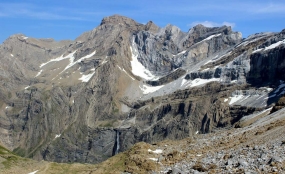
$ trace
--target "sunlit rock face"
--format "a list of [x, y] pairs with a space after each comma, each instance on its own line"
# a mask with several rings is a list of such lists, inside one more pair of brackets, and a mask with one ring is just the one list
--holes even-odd
[[79, 162], [98, 163], [118, 153], [129, 149], [136, 143], [142, 141], [153, 143], [167, 139], [177, 140], [194, 135], [197, 131], [201, 133], [208, 133], [217, 128], [231, 126], [247, 115], [261, 111], [274, 104], [284, 93], [284, 68], [285, 64], [284, 31], [279, 33], [266, 33], [256, 34], [243, 39], [241, 33], [232, 31], [228, 26], [210, 28], [198, 25], [185, 32], [172, 25], [161, 28], [157, 26], [151, 21], [144, 25], [126, 17], [117, 15], [104, 18], [99, 26], [88, 32], [84, 33], [73, 41], [63, 41], [57, 42], [52, 39], [39, 39], [29, 38], [21, 34], [11, 36], [0, 47], [0, 85], [0, 138], [1, 144], [22, 156], [59, 162]]

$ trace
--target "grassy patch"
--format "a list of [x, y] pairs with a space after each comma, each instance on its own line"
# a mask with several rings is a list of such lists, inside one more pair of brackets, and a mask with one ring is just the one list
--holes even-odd
[[66, 174], [74, 174], [85, 173], [89, 173], [94, 172], [95, 167], [93, 166], [95, 165], [87, 164], [83, 164], [75, 163], [71, 164], [55, 163], [50, 163], [49, 167], [47, 171], [47, 173]]
[[5, 169], [9, 169], [17, 164], [20, 160], [24, 160], [22, 158], [15, 155], [11, 152], [5, 148], [1, 146], [0, 147], [0, 157], [4, 158], [6, 160], [1, 163], [3, 164]]
[[6, 157], [7, 158], [3, 157], [7, 160], [3, 162], [2, 163], [6, 169], [8, 169], [12, 167], [16, 164], [19, 159], [18, 157], [14, 156], [8, 156]]
[[113, 127], [113, 126], [116, 121], [117, 120], [109, 120], [111, 121], [107, 121], [105, 122], [100, 124], [99, 127]]
[[26, 150], [19, 147], [17, 147], [17, 148], [13, 150], [13, 154], [14, 153], [22, 157], [25, 157], [26, 155]]
[[96, 169], [93, 170], [97, 171], [94, 173], [99, 173], [114, 174], [118, 173], [118, 174], [125, 171], [126, 169], [126, 160], [127, 156], [126, 153], [120, 153], [116, 155], [101, 163], [96, 165]]
[[10, 151], [5, 148], [1, 146], [0, 147], [0, 155], [4, 155], [8, 153], [10, 153], [8, 152]]
[[119, 112], [119, 110], [117, 106], [116, 102], [113, 101], [112, 104], [112, 114], [120, 113]]

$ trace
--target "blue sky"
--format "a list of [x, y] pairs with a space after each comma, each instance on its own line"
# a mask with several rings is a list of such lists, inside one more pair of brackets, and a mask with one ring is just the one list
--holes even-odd
[[159, 26], [163, 27], [170, 23], [177, 26], [186, 32], [193, 26], [199, 23], [209, 26], [231, 25], [233, 30], [242, 32], [244, 37], [254, 33], [271, 31], [278, 32], [285, 28], [285, 1], [277, 0], [205, 0], [201, 1], [183, 0], [172, 1], [162, 0], [146, 0], [142, 1], [130, 0], [111, 0], [107, 1], [85, 0], [19, 0], [0, 0], [0, 44], [11, 35], [18, 33], [23, 33], [29, 37], [42, 38], [53, 38], [57, 40], [68, 39], [74, 39], [84, 32], [92, 29], [99, 25], [103, 17], [118, 14], [129, 17], [140, 23], [146, 23], [151, 20]]

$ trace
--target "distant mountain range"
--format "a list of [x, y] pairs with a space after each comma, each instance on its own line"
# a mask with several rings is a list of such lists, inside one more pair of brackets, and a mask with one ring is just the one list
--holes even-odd
[[[173, 141], [202, 136], [197, 134], [205, 134], [220, 131], [235, 131], [235, 127], [247, 127], [269, 114], [273, 114], [284, 107], [283, 97], [285, 93], [285, 29], [278, 33], [258, 33], [243, 39], [241, 32], [235, 32], [228, 26], [209, 28], [199, 24], [185, 33], [171, 24], [161, 29], [151, 21], [144, 25], [126, 17], [115, 15], [103, 19], [100, 25], [92, 30], [84, 33], [72, 42], [68, 40], [57, 42], [52, 39], [34, 39], [21, 34], [10, 36], [0, 47], [0, 119], [0, 141], [2, 145], [20, 156], [41, 160], [69, 163], [77, 162], [84, 163], [99, 163], [121, 152], [131, 149], [135, 143], [142, 142], [154, 144], [167, 140]], [[139, 172], [130, 168], [128, 172]]]

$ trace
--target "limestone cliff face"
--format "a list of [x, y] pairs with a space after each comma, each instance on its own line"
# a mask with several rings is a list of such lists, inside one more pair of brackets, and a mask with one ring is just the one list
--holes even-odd
[[197, 133], [208, 133], [218, 127], [232, 126], [244, 116], [262, 110], [275, 103], [284, 93], [284, 55], [284, 31], [279, 33], [263, 33], [251, 36], [246, 39], [242, 39], [241, 33], [232, 31], [230, 27], [225, 26], [221, 27], [209, 28], [199, 25], [194, 27], [187, 32], [183, 32], [175, 26], [169, 25], [163, 28], [158, 27], [151, 21], [144, 25], [126, 17], [115, 15], [103, 19], [100, 25], [94, 29], [81, 35], [74, 41], [66, 41], [56, 42], [51, 39], [38, 39], [28, 38], [23, 35], [14, 35], [7, 39], [0, 47], [0, 58], [2, 62], [0, 70], [1, 85], [0, 94], [0, 131], [1, 143], [20, 155], [37, 159], [61, 162], [81, 162], [96, 163], [104, 160], [119, 152], [129, 149], [134, 143], [142, 141], [153, 143], [166, 139], [181, 139]]

